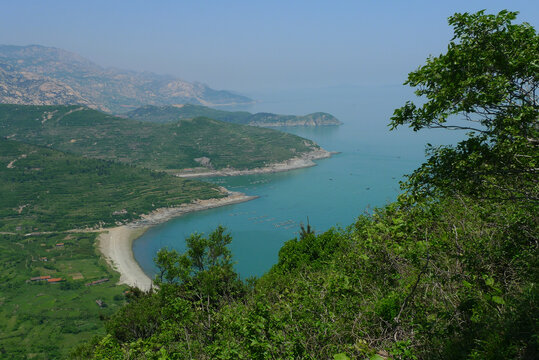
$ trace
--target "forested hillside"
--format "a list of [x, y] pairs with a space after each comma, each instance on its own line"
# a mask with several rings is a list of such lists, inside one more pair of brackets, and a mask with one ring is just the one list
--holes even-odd
[[284, 161], [320, 148], [314, 142], [297, 136], [273, 130], [228, 123], [206, 118], [183, 120], [168, 124], [156, 124], [121, 118], [79, 106], [33, 106], [0, 104], [0, 136], [16, 140], [95, 158], [111, 160], [137, 165], [157, 170], [175, 170], [205, 166], [212, 169], [234, 168], [240, 170], [266, 166], [270, 164]]
[[23, 233], [66, 230], [89, 227], [110, 226], [131, 221], [158, 208], [177, 206], [198, 199], [220, 198], [226, 195], [210, 184], [193, 180], [186, 180], [164, 173], [98, 159], [90, 159], [42, 147], [6, 140], [0, 140], [0, 190], [2, 197], [0, 204], [0, 231]]
[[138, 295], [107, 322], [107, 334], [73, 351], [74, 358], [117, 359], [425, 359], [535, 359], [539, 357], [538, 223], [539, 206], [537, 168], [539, 157], [539, 107], [536, 91], [539, 85], [539, 36], [530, 24], [513, 24], [517, 14], [503, 10], [497, 15], [459, 13], [448, 18], [455, 34], [445, 54], [429, 58], [424, 66], [409, 74], [407, 84], [416, 88], [420, 106], [411, 101], [395, 111], [390, 123], [393, 128], [409, 124], [415, 131], [428, 127], [466, 130], [469, 136], [455, 146], [429, 148], [429, 159], [402, 184], [403, 192], [396, 202], [359, 218], [346, 229], [315, 234], [310, 226], [302, 227], [300, 236], [286, 243], [280, 251], [278, 263], [260, 279], [243, 282], [233, 270], [233, 258], [227, 246], [232, 240], [221, 226], [206, 237], [196, 234], [187, 239], [188, 251], [182, 254], [164, 249], [157, 256], [159, 291]]

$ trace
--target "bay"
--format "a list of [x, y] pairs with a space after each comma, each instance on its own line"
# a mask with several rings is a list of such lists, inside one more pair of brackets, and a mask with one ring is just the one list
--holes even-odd
[[427, 141], [434, 144], [453, 143], [459, 135], [445, 132], [433, 131], [414, 133], [407, 129], [390, 132], [387, 125], [394, 108], [403, 104], [406, 99], [412, 97], [409, 91], [399, 86], [371, 87], [355, 87], [345, 86], [325, 89], [281, 92], [262, 92], [249, 95], [263, 100], [246, 110], [253, 112], [263, 111], [287, 114], [304, 114], [316, 111], [330, 112], [346, 124], [338, 127], [295, 127], [278, 129], [314, 140], [327, 150], [340, 152], [331, 158], [317, 161], [317, 166], [282, 173], [203, 179], [232, 190], [258, 196], [254, 201], [188, 214], [152, 228], [134, 242], [133, 249], [135, 258], [147, 274], [153, 277], [156, 271], [153, 259], [158, 250], [164, 247], [185, 251], [185, 238], [195, 232], [208, 234], [219, 225], [225, 226], [233, 237], [231, 248], [236, 263], [235, 267], [242, 278], [261, 275], [277, 262], [279, 250], [286, 241], [297, 236], [301, 223], [311, 225], [318, 234], [333, 227], [345, 227], [353, 223], [359, 215], [395, 200], [400, 191], [398, 182], [425, 160], [424, 148]]

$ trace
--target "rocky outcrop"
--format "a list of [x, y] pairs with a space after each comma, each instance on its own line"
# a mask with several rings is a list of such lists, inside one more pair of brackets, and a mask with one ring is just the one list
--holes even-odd
[[68, 104], [80, 104], [94, 108], [98, 107], [68, 85], [59, 81], [29, 72], [15, 72], [12, 66], [6, 64], [0, 63], [0, 102], [6, 103], [17, 104], [51, 105]]
[[38, 105], [79, 104], [114, 113], [122, 113], [147, 104], [161, 105], [183, 103], [188, 103], [212, 106], [216, 105], [247, 104], [253, 102], [249, 98], [226, 91], [212, 89], [204, 84], [187, 82], [172, 76], [143, 72], [128, 71], [102, 67], [76, 54], [60, 49], [35, 45], [27, 46], [16, 46], [0, 45], [0, 103], [7, 103]]

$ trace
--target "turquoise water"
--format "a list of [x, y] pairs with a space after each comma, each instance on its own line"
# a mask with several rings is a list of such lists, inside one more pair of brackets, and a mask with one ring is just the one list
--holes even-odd
[[242, 277], [263, 275], [277, 260], [279, 250], [283, 243], [297, 235], [300, 223], [307, 224], [307, 219], [318, 233], [333, 227], [345, 227], [353, 223], [357, 216], [374, 207], [383, 205], [394, 200], [399, 192], [399, 181], [419, 165], [424, 159], [424, 146], [425, 142], [440, 143], [451, 141], [445, 133], [414, 134], [407, 130], [388, 132], [387, 123], [394, 107], [402, 103], [402, 90], [396, 89], [379, 89], [378, 93], [371, 90], [356, 89], [358, 97], [352, 96], [347, 91], [349, 98], [336, 91], [332, 99], [330, 89], [321, 96], [300, 94], [295, 98], [289, 94], [283, 94], [281, 100], [275, 95], [264, 95], [267, 101], [256, 105], [251, 111], [267, 111], [299, 114], [323, 110], [334, 114], [346, 124], [338, 127], [304, 128], [286, 128], [280, 129], [314, 140], [327, 150], [341, 152], [331, 158], [317, 161], [318, 166], [281, 173], [207, 179], [231, 190], [258, 196], [254, 201], [188, 214], [152, 228], [134, 242], [133, 250], [136, 259], [149, 275], [155, 274], [153, 258], [160, 248], [165, 247], [185, 251], [184, 239], [194, 232], [209, 233], [219, 224], [226, 226], [234, 238], [231, 247], [236, 262], [236, 268]]

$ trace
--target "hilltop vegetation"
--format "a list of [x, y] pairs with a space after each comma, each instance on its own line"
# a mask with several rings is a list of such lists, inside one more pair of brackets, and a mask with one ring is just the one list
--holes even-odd
[[269, 113], [258, 113], [254, 114], [244, 111], [237, 111], [233, 112], [214, 109], [205, 106], [188, 104], [182, 105], [173, 105], [159, 106], [147, 105], [124, 114], [130, 118], [142, 121], [160, 123], [165, 123], [176, 122], [182, 119], [192, 119], [198, 117], [206, 117], [226, 122], [255, 126], [267, 127], [278, 126], [317, 126], [340, 125], [343, 124], [332, 115], [321, 112], [314, 113], [302, 116], [288, 115], [281, 115]]
[[272, 163], [281, 162], [319, 148], [314, 142], [297, 136], [272, 130], [227, 123], [206, 118], [199, 118], [168, 124], [153, 124], [115, 117], [98, 111], [76, 106], [27, 106], [2, 104], [0, 108], [0, 136], [90, 157], [118, 161], [153, 169], [173, 171], [186, 168], [201, 167], [201, 158], [208, 158], [210, 162], [205, 162], [205, 166], [213, 169], [234, 168], [240, 170], [266, 166]]
[[[415, 130], [432, 127], [469, 130], [468, 137], [454, 146], [431, 147], [428, 160], [402, 184], [404, 192], [396, 202], [362, 217], [346, 229], [332, 229], [317, 236], [309, 226], [301, 228], [300, 237], [287, 242], [280, 251], [278, 263], [260, 279], [242, 282], [233, 270], [231, 254], [227, 247], [232, 240], [220, 226], [207, 237], [195, 234], [187, 239], [187, 252], [161, 250], [157, 257], [159, 291], [141, 295], [114, 315], [107, 325], [107, 334], [73, 351], [74, 358], [117, 359], [374, 359], [537, 359], [539, 355], [539, 210], [537, 174], [539, 105], [534, 89], [539, 88], [539, 36], [529, 24], [513, 24], [516, 14], [505, 10], [494, 16], [482, 13], [454, 15], [448, 19], [456, 32], [446, 54], [429, 58], [426, 65], [409, 74], [407, 84], [418, 88], [417, 95], [426, 97], [419, 106], [410, 101], [393, 113], [391, 127], [409, 125]], [[451, 115], [462, 114], [464, 122], [450, 123]]]
[[29, 233], [39, 231], [56, 231], [99, 226], [109, 226], [130, 221], [161, 207], [177, 206], [198, 199], [220, 198], [224, 195], [210, 184], [192, 180], [184, 180], [168, 174], [102, 160], [86, 158], [42, 147], [5, 140], [0, 140], [0, 191], [2, 198], [0, 205], [0, 231]]
[[[142, 296], [115, 314], [107, 325], [108, 335], [76, 351], [75, 357], [154, 359], [165, 357], [184, 359], [256, 359], [281, 358], [304, 359], [385, 359], [460, 359], [472, 356], [476, 358], [536, 358], [539, 350], [536, 336], [538, 307], [537, 272], [537, 218], [526, 209], [461, 198], [456, 200], [445, 199], [431, 206], [413, 206], [400, 202], [379, 210], [371, 217], [363, 216], [347, 230], [332, 230], [319, 235], [305, 233], [299, 239], [286, 242], [279, 254], [279, 262], [265, 275], [250, 285], [241, 282], [231, 269], [233, 261], [222, 246], [231, 240], [211, 233], [210, 241], [188, 240], [189, 250], [182, 257], [174, 252], [160, 252], [157, 261], [163, 275], [159, 292]], [[214, 261], [211, 254], [223, 254]]]
[[20, 46], [0, 45], [0, 102], [31, 105], [79, 104], [114, 113], [122, 113], [142, 105], [151, 104], [159, 105], [183, 103], [187, 102], [196, 104], [211, 105], [247, 104], [252, 102], [250, 98], [222, 90], [215, 90], [201, 83], [190, 83], [168, 75], [160, 75], [149, 72], [136, 72], [102, 67], [78, 55], [61, 49], [36, 45]]

